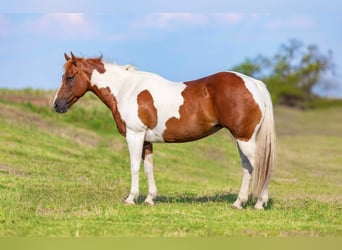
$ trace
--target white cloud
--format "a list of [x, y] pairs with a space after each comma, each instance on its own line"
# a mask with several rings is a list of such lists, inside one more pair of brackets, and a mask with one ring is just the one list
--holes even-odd
[[244, 18], [248, 17], [252, 15], [255, 16], [255, 14], [235, 13], [182, 13], [159, 13], [149, 14], [145, 16], [140, 20], [137, 21], [131, 25], [135, 28], [148, 29], [172, 29], [180, 27], [190, 27], [203, 26], [211, 24], [218, 25], [234, 25], [238, 24], [244, 20]]
[[3, 36], [8, 35], [6, 34], [10, 33], [11, 28], [11, 24], [9, 20], [4, 16], [6, 15], [0, 15], [0, 37]]
[[26, 20], [23, 26], [24, 32], [32, 34], [43, 35], [62, 40], [81, 38], [89, 38], [94, 32], [94, 25], [91, 21], [86, 18], [85, 14], [81, 13], [48, 13], [50, 14], [45, 14], [34, 20]]
[[143, 17], [143, 19], [136, 22], [131, 25], [135, 28], [144, 28], [142, 29], [150, 28], [167, 29], [171, 29], [180, 25], [188, 25], [186, 26], [201, 25], [207, 23], [207, 18], [206, 16], [201, 14], [187, 13], [152, 13], [154, 14], [149, 14]]
[[266, 28], [272, 30], [284, 29], [288, 29], [297, 28], [295, 29], [302, 28], [309, 28], [314, 26], [314, 21], [312, 18], [305, 16], [291, 16], [293, 17], [283, 18], [279, 18], [272, 20], [267, 23], [266, 24]]
[[0, 1], [0, 9], [5, 12], [11, 12], [18, 13], [22, 12], [27, 13], [37, 13], [56, 12], [60, 12], [83, 11], [90, 11], [97, 7], [96, 6], [100, 5], [98, 1], [103, 2], [103, 0], [97, 0], [95, 4], [90, 0], [72, 0], [74, 1], [66, 0], [51, 1], [41, 0], [14, 0], [10, 1]]
[[216, 21], [222, 24], [236, 24], [242, 21], [242, 20], [246, 15], [247, 14], [239, 13], [215, 13], [217, 14], [212, 14], [212, 15]]

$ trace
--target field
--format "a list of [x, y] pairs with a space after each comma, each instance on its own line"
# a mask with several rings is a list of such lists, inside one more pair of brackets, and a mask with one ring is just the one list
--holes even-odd
[[135, 206], [126, 206], [122, 203], [129, 191], [130, 183], [129, 159], [125, 141], [118, 133], [110, 113], [103, 104], [89, 93], [66, 114], [60, 116], [50, 108], [54, 93], [49, 91], [21, 90], [2, 90], [0, 92], [0, 237], [18, 236], [41, 237], [90, 237], [94, 236], [115, 237], [191, 237], [228, 236], [245, 237], [342, 237], [342, 108], [335, 107], [315, 110], [301, 111], [276, 106], [275, 113], [278, 145], [277, 166], [270, 185], [270, 202], [265, 211], [254, 211], [252, 202], [242, 211], [234, 210], [231, 206], [238, 192], [242, 175], [237, 149], [229, 133], [223, 130], [216, 134], [200, 141], [183, 144], [154, 144], [155, 175], [159, 193], [156, 206], [151, 207], [142, 204], [147, 192], [146, 179], [142, 169], [140, 177], [140, 191], [139, 204]]

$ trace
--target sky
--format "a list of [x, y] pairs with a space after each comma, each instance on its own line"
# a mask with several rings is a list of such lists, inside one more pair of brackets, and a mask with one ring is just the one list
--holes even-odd
[[330, 49], [333, 53], [333, 59], [336, 65], [335, 76], [328, 76], [340, 87], [332, 90], [316, 90], [322, 95], [342, 98], [342, 1], [337, 0], [313, 2], [293, 0], [281, 1], [261, 0], [252, 5], [245, 1], [214, 0], [208, 1], [199, 0], [147, 1], [61, 0], [57, 1], [31, 0], [13, 0], [0, 2], [0, 88], [26, 88], [55, 89], [59, 88], [65, 60], [63, 54], [72, 51], [75, 55], [87, 57], [103, 55], [106, 61], [121, 64], [132, 64], [140, 70], [154, 72], [174, 81], [186, 81], [196, 79], [223, 70], [228, 70], [248, 58], [253, 58], [258, 55], [271, 56], [276, 53], [280, 45], [295, 37], [306, 45], [316, 44], [324, 54]]

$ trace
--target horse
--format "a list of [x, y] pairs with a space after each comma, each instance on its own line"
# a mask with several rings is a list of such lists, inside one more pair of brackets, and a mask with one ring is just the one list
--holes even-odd
[[90, 58], [78, 57], [71, 52], [71, 56], [64, 53], [65, 61], [62, 82], [56, 93], [53, 103], [54, 108], [57, 113], [64, 113], [88, 91], [93, 92], [110, 110], [120, 134], [125, 137], [128, 147], [130, 159], [131, 181], [131, 190], [124, 202], [129, 205], [134, 205], [139, 194], [139, 171], [142, 160], [148, 184], [148, 194], [145, 200], [146, 205], [154, 205], [157, 194], [157, 189], [154, 177], [153, 152], [153, 143], [176, 143], [194, 141], [210, 135], [223, 128], [228, 129], [236, 141], [242, 164], [243, 176], [240, 190], [236, 199], [232, 206], [238, 209], [244, 208], [251, 194], [256, 198], [255, 209], [264, 209], [268, 201], [268, 186], [275, 163], [275, 146], [276, 140], [272, 101], [269, 93], [264, 83], [260, 81], [237, 72], [228, 71], [220, 72], [195, 80], [183, 82], [175, 82], [168, 80], [157, 74], [138, 70], [129, 65], [121, 65], [105, 62], [102, 56]]

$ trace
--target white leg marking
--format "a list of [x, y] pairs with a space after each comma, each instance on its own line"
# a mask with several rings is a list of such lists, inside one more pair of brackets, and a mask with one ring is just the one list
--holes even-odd
[[254, 207], [255, 209], [262, 210], [264, 209], [264, 206], [267, 206], [268, 200], [268, 190], [267, 183], [263, 190], [260, 197], [258, 199]]
[[238, 196], [237, 200], [233, 203], [233, 207], [238, 209], [242, 209], [244, 202], [245, 204], [248, 200], [249, 191], [249, 187], [252, 175], [254, 161], [255, 143], [253, 139], [251, 139], [251, 140], [247, 142], [238, 140], [238, 147], [242, 163], [243, 171], [243, 175], [241, 187]]
[[146, 133], [140, 132], [137, 133], [127, 129], [126, 134], [126, 138], [130, 155], [131, 178], [131, 189], [130, 193], [128, 197], [125, 201], [126, 204], [135, 204], [134, 200], [138, 197], [139, 193], [139, 173], [142, 153], [145, 134]]
[[144, 164], [144, 170], [147, 177], [148, 185], [148, 195], [146, 199], [145, 200], [145, 204], [152, 205], [154, 205], [154, 203], [153, 199], [156, 197], [157, 193], [157, 189], [154, 178], [153, 165], [153, 155], [151, 154], [147, 154], [149, 155], [145, 155]]
[[241, 187], [239, 192], [237, 200], [233, 203], [233, 207], [238, 209], [242, 209], [244, 204], [247, 202], [248, 198], [248, 194], [249, 186], [251, 179], [251, 174], [247, 169], [243, 168], [243, 175]]
[[[243, 203], [247, 202], [248, 198], [248, 194], [249, 185], [251, 180], [254, 163], [254, 158], [256, 147], [253, 137], [251, 140], [247, 142], [238, 140], [238, 146], [241, 160], [242, 160], [243, 171], [244, 173], [240, 190], [237, 200], [233, 203], [233, 207], [240, 209], [242, 208]], [[254, 207], [256, 209], [262, 210], [268, 201], [268, 188], [266, 184], [263, 190]]]

